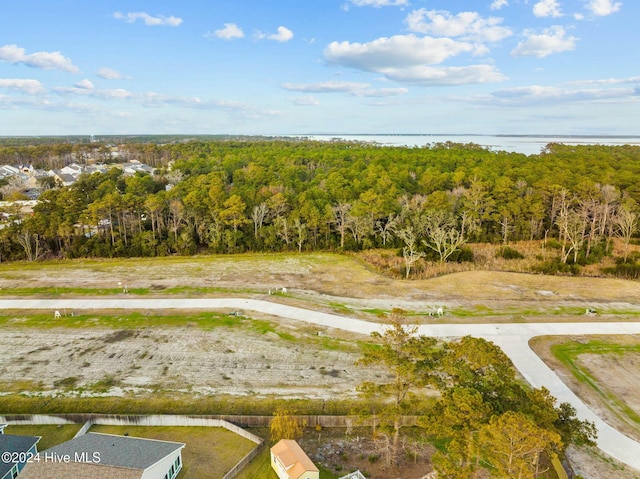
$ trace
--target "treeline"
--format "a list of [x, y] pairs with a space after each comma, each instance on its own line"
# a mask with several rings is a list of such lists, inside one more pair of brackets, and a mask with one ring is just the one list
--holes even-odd
[[[447, 143], [418, 148], [388, 147], [346, 142], [283, 141], [193, 141], [165, 144], [134, 143], [121, 145], [122, 155], [160, 166], [160, 175], [124, 177], [120, 170], [83, 177], [70, 187], [45, 191], [32, 216], [8, 223], [0, 232], [1, 259], [36, 259], [42, 257], [131, 256], [258, 251], [360, 250], [371, 248], [391, 248], [403, 253], [408, 275], [414, 262], [423, 257], [435, 261], [471, 259], [460, 251], [466, 242], [509, 242], [521, 240], [544, 239], [556, 241], [561, 264], [583, 263], [609, 251], [610, 240], [618, 235], [628, 245], [636, 231], [640, 196], [640, 148], [631, 146], [568, 146], [551, 143], [539, 156], [490, 151], [477, 145]], [[85, 147], [77, 145], [48, 145], [52, 158], [60, 154], [60, 149]]]

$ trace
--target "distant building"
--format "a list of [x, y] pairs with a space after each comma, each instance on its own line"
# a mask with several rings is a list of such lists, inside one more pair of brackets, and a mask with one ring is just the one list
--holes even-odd
[[280, 479], [319, 479], [319, 470], [306, 454], [295, 440], [286, 439], [282, 439], [271, 448], [271, 465]]
[[[182, 468], [181, 452], [186, 444], [180, 443], [106, 434], [87, 433], [40, 453], [41, 460], [27, 465], [19, 479], [48, 479], [71, 478], [111, 479], [175, 479]], [[55, 458], [69, 458], [69, 461], [55, 461]], [[47, 461], [47, 456], [53, 459]]]
[[15, 479], [22, 471], [30, 457], [34, 457], [37, 453], [37, 444], [41, 437], [34, 436], [26, 436], [6, 434], [4, 432], [5, 424], [0, 425], [0, 454], [3, 458], [0, 461], [0, 479]]

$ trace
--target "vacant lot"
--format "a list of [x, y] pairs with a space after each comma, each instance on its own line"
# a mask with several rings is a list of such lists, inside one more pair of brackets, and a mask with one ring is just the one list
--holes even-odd
[[[348, 397], [356, 394], [355, 387], [370, 377], [371, 371], [354, 366], [361, 353], [356, 343], [318, 336], [318, 330], [298, 325], [281, 324], [276, 326], [264, 321], [234, 318], [232, 324], [215, 327], [216, 319], [204, 320], [202, 326], [197, 319], [182, 318], [183, 327], [154, 326], [154, 322], [162, 323], [162, 317], [147, 317], [147, 327], [127, 327], [127, 316], [113, 318], [115, 329], [95, 327], [90, 315], [83, 319], [91, 326], [44, 329], [29, 327], [4, 327], [0, 332], [0, 347], [4, 351], [0, 374], [6, 390], [48, 391], [70, 395], [121, 395], [156, 391], [211, 395], [245, 395], [319, 398]], [[137, 326], [140, 320], [138, 316], [133, 322]]]
[[578, 337], [551, 337], [535, 338], [532, 342], [533, 349], [572, 389], [606, 421], [635, 439], [640, 441], [640, 383], [636, 380], [640, 375], [640, 337], [631, 336], [598, 337], [588, 336]]

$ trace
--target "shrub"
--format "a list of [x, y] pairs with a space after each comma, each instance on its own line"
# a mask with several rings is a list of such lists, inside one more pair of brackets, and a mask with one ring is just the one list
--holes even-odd
[[551, 260], [542, 263], [538, 265], [533, 268], [535, 272], [537, 272], [548, 275], [563, 274], [579, 275], [581, 267], [577, 264], [573, 264], [563, 263], [558, 260]]
[[602, 268], [602, 272], [606, 274], [612, 275], [619, 278], [630, 279], [640, 279], [640, 264], [636, 263], [620, 263], [613, 267]]
[[514, 259], [524, 259], [525, 257], [524, 255], [515, 249], [505, 245], [497, 250], [496, 256], [505, 259], [509, 260]]

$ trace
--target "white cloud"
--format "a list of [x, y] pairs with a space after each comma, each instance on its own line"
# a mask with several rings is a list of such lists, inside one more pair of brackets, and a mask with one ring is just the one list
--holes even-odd
[[490, 65], [469, 65], [471, 66], [454, 67], [415, 66], [401, 69], [391, 68], [387, 69], [383, 72], [386, 77], [392, 80], [424, 86], [439, 86], [473, 84], [504, 81], [506, 77]]
[[302, 106], [318, 106], [320, 105], [320, 101], [314, 97], [310, 95], [306, 95], [308, 96], [303, 96], [297, 97], [292, 99], [292, 101], [295, 105]]
[[294, 36], [293, 32], [289, 29], [283, 26], [278, 26], [277, 33], [273, 34], [266, 34], [262, 32], [256, 32], [255, 37], [258, 39], [267, 39], [277, 41], [283, 43], [291, 40]]
[[411, 31], [421, 33], [445, 37], [460, 37], [465, 40], [485, 42], [496, 42], [512, 35], [512, 31], [508, 28], [500, 25], [504, 19], [496, 17], [483, 18], [476, 12], [463, 12], [453, 15], [449, 12], [445, 11], [428, 10], [423, 8], [412, 12], [407, 16], [406, 21]]
[[406, 6], [409, 4], [408, 0], [350, 0], [350, 3], [358, 7], [368, 6], [378, 8], [385, 6]]
[[93, 83], [89, 80], [85, 79], [81, 81], [76, 83], [75, 84], [74, 86], [78, 88], [89, 90], [93, 89], [94, 87]]
[[239, 39], [245, 36], [243, 30], [234, 23], [225, 23], [224, 28], [216, 30], [212, 33], [205, 34], [205, 37], [210, 37], [214, 36], [226, 40]]
[[518, 44], [518, 45], [511, 53], [514, 57], [527, 56], [535, 56], [539, 58], [545, 57], [551, 54], [558, 53], [575, 49], [577, 38], [572, 36], [567, 36], [563, 27], [559, 26], [554, 26], [544, 30], [540, 35], [528, 30], [524, 32], [526, 39]]
[[0, 61], [3, 61], [14, 64], [23, 64], [30, 67], [39, 68], [48, 70], [57, 69], [73, 73], [79, 72], [79, 70], [72, 62], [69, 58], [65, 57], [59, 52], [38, 52], [27, 54], [24, 48], [19, 47], [15, 44], [0, 46]]
[[456, 41], [449, 38], [419, 37], [412, 35], [396, 36], [389, 38], [381, 38], [368, 43], [332, 42], [324, 51], [325, 58], [328, 62], [365, 71], [383, 74], [387, 79], [423, 85], [453, 85], [499, 81], [504, 80], [504, 76], [491, 65], [474, 65], [459, 67], [436, 68], [431, 65], [440, 64], [447, 59], [462, 53], [478, 53], [483, 47], [469, 43]]
[[285, 83], [280, 86], [287, 91], [294, 91], [310, 93], [348, 93], [354, 96], [367, 97], [384, 97], [402, 95], [409, 91], [405, 88], [384, 88], [380, 89], [372, 88], [369, 83], [340, 81], [326, 81], [328, 82], [308, 83]]
[[620, 10], [622, 3], [620, 2], [615, 2], [612, 0], [589, 0], [586, 5], [586, 8], [593, 14], [597, 16], [606, 16], [614, 13]]
[[640, 83], [640, 76], [634, 76], [636, 77], [620, 78], [613, 78], [594, 80], [585, 80], [575, 81], [569, 82], [569, 84], [576, 85], [605, 85], [632, 84], [636, 84]]
[[167, 17], [162, 15], [152, 16], [145, 12], [132, 12], [125, 14], [116, 11], [113, 15], [114, 18], [130, 23], [134, 23], [138, 20], [142, 20], [145, 25], [150, 26], [166, 26], [177, 27], [182, 23], [182, 19], [178, 17], [172, 16]]
[[536, 17], [551, 17], [555, 18], [560, 17], [563, 15], [560, 9], [560, 5], [558, 0], [542, 0], [535, 4], [533, 8], [533, 12]]
[[32, 79], [0, 79], [0, 88], [5, 88], [11, 90], [16, 90], [28, 94], [33, 95], [38, 94], [44, 92], [43, 84], [40, 81]]
[[465, 52], [473, 52], [475, 48], [471, 43], [461, 42], [446, 38], [418, 37], [411, 34], [388, 37], [383, 37], [368, 43], [331, 42], [324, 51], [325, 58], [328, 62], [371, 72], [379, 72], [383, 69], [391, 67], [396, 68], [425, 64], [435, 64], [440, 63], [449, 58]]
[[122, 74], [119, 72], [115, 70], [109, 68], [103, 67], [98, 70], [97, 75], [101, 78], [110, 80], [121, 79], [123, 78]]
[[508, 6], [508, 0], [494, 0], [491, 5], [490, 8], [492, 10], [499, 10], [504, 7], [507, 6]]

